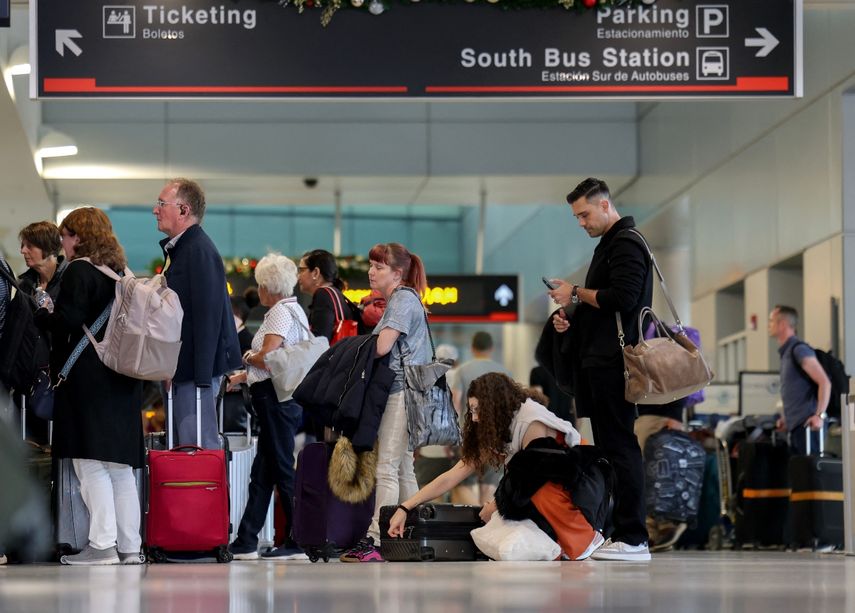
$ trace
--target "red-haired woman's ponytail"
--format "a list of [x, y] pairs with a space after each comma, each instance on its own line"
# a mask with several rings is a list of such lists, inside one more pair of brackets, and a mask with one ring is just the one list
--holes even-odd
[[405, 284], [415, 289], [420, 295], [423, 294], [427, 287], [427, 282], [426, 275], [422, 261], [417, 255], [410, 253], [411, 261], [409, 273], [404, 281]]

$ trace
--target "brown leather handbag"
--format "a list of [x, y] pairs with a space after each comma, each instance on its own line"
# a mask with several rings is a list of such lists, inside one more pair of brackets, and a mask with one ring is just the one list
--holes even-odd
[[[664, 278], [647, 243], [641, 234], [634, 230], [629, 230], [640, 237], [649, 254], [652, 266], [656, 272], [664, 295], [676, 322], [677, 332], [673, 331], [663, 324], [650, 307], [644, 307], [638, 316], [639, 340], [637, 345], [625, 345], [623, 328], [620, 313], [615, 312], [619, 342], [623, 354], [625, 370], [625, 400], [635, 404], [663, 404], [683, 398], [701, 389], [710, 383], [714, 376], [701, 351], [687, 336], [666, 287]], [[659, 335], [655, 338], [644, 340], [643, 323], [646, 317], [650, 317]]]

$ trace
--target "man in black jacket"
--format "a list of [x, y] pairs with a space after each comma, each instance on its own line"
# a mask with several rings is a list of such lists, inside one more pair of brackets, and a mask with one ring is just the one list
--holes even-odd
[[642, 307], [652, 305], [652, 280], [649, 257], [639, 236], [629, 229], [636, 226], [632, 217], [621, 218], [612, 203], [608, 187], [603, 180], [588, 177], [566, 197], [579, 224], [593, 238], [599, 238], [584, 285], [578, 286], [555, 279], [556, 288], [548, 293], [555, 301], [565, 307], [576, 306], [569, 323], [563, 309], [554, 316], [553, 323], [557, 332], [571, 334], [575, 353], [574, 375], [577, 410], [580, 416], [590, 417], [596, 446], [602, 448], [613, 465], [617, 480], [613, 536], [592, 557], [604, 560], [649, 561], [645, 520], [643, 463], [633, 427], [637, 408], [624, 399], [624, 369], [615, 313], [620, 313], [625, 334], [624, 344], [638, 343], [638, 315]]
[[165, 257], [164, 272], [168, 286], [178, 294], [184, 314], [182, 323], [181, 346], [176, 372], [172, 380], [164, 383], [167, 388], [172, 387], [174, 425], [179, 445], [196, 445], [196, 388], [200, 389], [201, 404], [202, 448], [216, 448], [220, 447], [214, 396], [223, 375], [241, 366], [241, 356], [228, 293], [223, 261], [214, 244], [201, 227], [206, 205], [204, 193], [196, 182], [186, 179], [173, 179], [164, 186], [153, 209], [159, 230], [168, 236], [160, 242]]

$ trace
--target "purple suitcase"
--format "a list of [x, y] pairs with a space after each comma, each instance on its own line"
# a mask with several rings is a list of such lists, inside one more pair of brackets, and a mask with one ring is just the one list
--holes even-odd
[[374, 493], [367, 500], [358, 504], [347, 503], [337, 498], [331, 491], [328, 484], [328, 466], [334, 445], [322, 442], [307, 444], [298, 455], [295, 483], [295, 495], [292, 537], [305, 551], [313, 563], [322, 558], [325, 563], [339, 551], [352, 547], [366, 534], [374, 511]]

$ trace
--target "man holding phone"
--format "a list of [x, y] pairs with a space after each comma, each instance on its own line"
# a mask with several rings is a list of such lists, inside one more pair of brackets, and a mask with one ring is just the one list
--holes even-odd
[[[587, 178], [566, 197], [574, 216], [590, 237], [600, 239], [594, 252], [584, 286], [574, 285], [558, 279], [543, 280], [557, 286], [548, 293], [562, 307], [552, 320], [557, 333], [566, 333], [572, 326], [577, 357], [574, 374], [577, 411], [579, 416], [590, 417], [595, 442], [610, 458], [617, 478], [613, 536], [591, 557], [602, 560], [646, 561], [650, 559], [645, 522], [644, 477], [641, 453], [633, 428], [637, 408], [624, 399], [624, 366], [614, 312], [620, 313], [625, 333], [624, 344], [635, 344], [639, 341], [637, 321], [640, 310], [652, 303], [652, 279], [648, 254], [639, 236], [629, 230], [636, 226], [633, 217], [621, 217], [613, 205], [607, 184], [599, 179]], [[565, 309], [576, 307], [568, 321]]]

